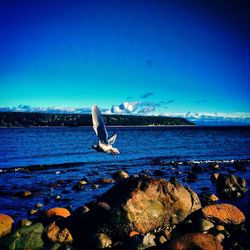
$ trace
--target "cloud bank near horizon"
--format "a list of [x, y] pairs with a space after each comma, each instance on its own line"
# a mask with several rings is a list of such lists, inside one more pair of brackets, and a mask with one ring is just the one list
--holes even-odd
[[[180, 117], [185, 118], [192, 121], [198, 125], [250, 125], [250, 113], [236, 112], [238, 113], [215, 113], [198, 112], [175, 113], [158, 111], [162, 108], [168, 108], [164, 105], [169, 104], [174, 102], [173, 100], [169, 100], [155, 103], [156, 102], [137, 101], [123, 102], [119, 105], [113, 105], [110, 109], [106, 108], [102, 109], [103, 114], [112, 114], [135, 115], [150, 115], [159, 116]], [[67, 113], [74, 114], [91, 114], [91, 107], [82, 107], [78, 108], [72, 107], [34, 107], [27, 105], [20, 105], [16, 107], [0, 107], [0, 111], [5, 112], [34, 112], [58, 114], [63, 114]]]

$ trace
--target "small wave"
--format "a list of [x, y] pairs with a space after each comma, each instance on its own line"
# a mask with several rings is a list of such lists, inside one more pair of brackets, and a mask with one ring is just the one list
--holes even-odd
[[205, 164], [222, 163], [232, 163], [230, 164], [239, 163], [250, 163], [250, 159], [233, 159], [227, 160], [229, 159], [224, 159], [206, 160], [196, 160], [178, 161], [164, 161], [163, 159], [159, 158], [154, 158], [152, 161], [153, 165], [186, 165], [201, 164]]
[[85, 162], [70, 162], [72, 163], [67, 163], [49, 164], [42, 164], [19, 167], [3, 168], [0, 169], [0, 173], [4, 173], [21, 172], [28, 172], [32, 171], [45, 170], [62, 168], [66, 168], [77, 167], [85, 165]]

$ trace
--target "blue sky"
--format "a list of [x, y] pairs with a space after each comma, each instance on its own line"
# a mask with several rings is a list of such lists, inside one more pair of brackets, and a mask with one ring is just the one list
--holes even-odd
[[196, 117], [206, 116], [239, 118], [249, 124], [250, 110], [250, 59], [250, 8], [244, 1], [210, 1], [206, 4], [193, 1], [190, 5], [182, 1], [85, 1], [47, 1], [22, 1], [2, 0], [0, 4], [0, 55], [0, 88], [1, 94], [0, 105], [1, 109], [22, 110], [25, 104], [26, 110], [50, 110], [55, 109], [88, 111], [92, 104], [97, 104], [106, 112], [121, 113], [177, 115]]

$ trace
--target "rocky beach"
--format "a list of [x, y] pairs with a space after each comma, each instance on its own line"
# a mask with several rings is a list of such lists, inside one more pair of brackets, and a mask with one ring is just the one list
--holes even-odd
[[[43, 202], [34, 204], [27, 212], [27, 217], [12, 217], [8, 213], [0, 215], [0, 241], [1, 249], [46, 249], [50, 250], [61, 249], [75, 250], [86, 249], [221, 249], [250, 249], [250, 244], [248, 239], [249, 229], [250, 194], [248, 190], [250, 181], [249, 176], [250, 160], [243, 160], [194, 162], [168, 162], [156, 157], [151, 164], [151, 168], [134, 173], [130, 173], [126, 168], [112, 171], [104, 178], [98, 178], [98, 172], [94, 181], [85, 176], [80, 177], [77, 182], [69, 180], [59, 179], [49, 185], [61, 195], [43, 197]], [[78, 198], [85, 195], [86, 190], [101, 190], [100, 194], [94, 199], [75, 208], [69, 205], [64, 196], [78, 192]], [[39, 191], [31, 190], [12, 190], [11, 197], [31, 203], [39, 195]], [[62, 191], [69, 187], [67, 194]]]

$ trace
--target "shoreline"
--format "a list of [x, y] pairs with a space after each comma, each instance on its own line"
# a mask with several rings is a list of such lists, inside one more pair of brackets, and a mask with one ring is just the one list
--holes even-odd
[[[161, 128], [167, 127], [165, 128], [178, 127], [195, 127], [199, 128], [206, 127], [217, 128], [215, 127], [221, 128], [219, 127], [238, 128], [250, 128], [250, 125], [200, 125], [194, 124], [196, 125], [152, 125], [154, 126], [150, 125], [108, 125], [105, 127], [114, 128], [141, 128]], [[92, 128], [92, 126], [27, 126], [29, 127], [23, 126], [13, 126], [9, 127], [0, 127], [0, 129], [18, 129], [18, 128], [22, 129], [27, 128], [25, 129], [34, 128]]]
[[[4, 181], [1, 192], [5, 200], [10, 198], [16, 206], [15, 210], [25, 209], [21, 204], [25, 204], [26, 214], [17, 216], [13, 211], [8, 213], [8, 207], [0, 211], [3, 213], [14, 217], [14, 233], [20, 229], [29, 228], [30, 226], [20, 226], [20, 220], [25, 218], [32, 225], [41, 224], [45, 228], [41, 232], [43, 239], [50, 237], [49, 228], [56, 225], [60, 228], [60, 221], [71, 235], [73, 240], [64, 244], [68, 244], [75, 250], [80, 250], [84, 244], [96, 244], [98, 239], [94, 238], [94, 241], [88, 242], [87, 238], [92, 239], [91, 235], [97, 233], [91, 229], [100, 224], [100, 231], [106, 236], [106, 230], [102, 231], [102, 220], [114, 212], [112, 208], [120, 204], [116, 197], [118, 191], [118, 197], [126, 195], [128, 184], [133, 188], [139, 179], [147, 185], [152, 182], [152, 188], [146, 189], [144, 185], [141, 192], [149, 192], [142, 195], [141, 200], [137, 198], [138, 191], [127, 194], [128, 200], [132, 199], [140, 204], [141, 210], [142, 215], [146, 210], [150, 220], [156, 220], [150, 214], [151, 209], [147, 204], [147, 195], [155, 197], [162, 197], [150, 192], [161, 192], [162, 188], [154, 189], [155, 185], [166, 185], [164, 191], [161, 195], [166, 195], [166, 191], [173, 195], [179, 195], [167, 188], [169, 184], [173, 188], [181, 188], [181, 195], [178, 199], [188, 199], [183, 189], [188, 186], [187, 190], [192, 190], [196, 195], [191, 199], [200, 199], [202, 210], [210, 206], [224, 204], [233, 209], [246, 219], [244, 230], [250, 230], [248, 204], [250, 200], [250, 191], [245, 192], [244, 182], [238, 178], [246, 178], [245, 186], [249, 189], [250, 180], [249, 175], [250, 159], [244, 160], [228, 160], [224, 162], [214, 161], [191, 161], [184, 164], [178, 164], [161, 159], [156, 160], [143, 170], [136, 169], [134, 173], [132, 168], [125, 167], [125, 170], [116, 170], [112, 168], [101, 177], [97, 171], [93, 176], [83, 175], [81, 169], [74, 173], [75, 178], [69, 179], [64, 177], [64, 173], [71, 170], [62, 168], [58, 165], [60, 171], [52, 171], [50, 181], [46, 183], [43, 177], [43, 182], [39, 182], [38, 178], [43, 175], [34, 175], [29, 171], [20, 174], [19, 178], [30, 179], [35, 184], [24, 190], [22, 184], [16, 186], [14, 190], [8, 188], [5, 195]], [[224, 244], [225, 248], [236, 241], [241, 245], [247, 245], [246, 237], [242, 239], [243, 231], [239, 234], [234, 232], [242, 229], [238, 225], [217, 223], [212, 220], [213, 226], [211, 230], [197, 227], [197, 224], [205, 220], [200, 217], [200, 213], [194, 213], [191, 217], [187, 216], [188, 228], [185, 220], [178, 222], [178, 226], [168, 231], [167, 238], [164, 230], [157, 233], [150, 230], [147, 234], [134, 229], [139, 238], [143, 238], [150, 234], [155, 240], [162, 235], [167, 239], [162, 243], [153, 240], [158, 247], [165, 247], [165, 243], [170, 243], [176, 238], [192, 232], [204, 235], [212, 235], [218, 240], [217, 244]], [[115, 233], [118, 229], [107, 223], [105, 227], [109, 227], [107, 236], [112, 240], [110, 244], [111, 249], [116, 249], [112, 237], [118, 237]], [[230, 175], [235, 175], [232, 189], [228, 191], [227, 183], [219, 184], [218, 178], [225, 178], [231, 183]], [[125, 244], [130, 244], [131, 237], [138, 237], [124, 234], [121, 239], [126, 249], [131, 249]], [[56, 217], [44, 218], [53, 209], [64, 212]], [[234, 213], [225, 212], [229, 216], [228, 221], [235, 220], [242, 224], [245, 219], [234, 218]], [[83, 242], [78, 236], [80, 232], [85, 232], [87, 236]], [[225, 191], [229, 198], [223, 196], [218, 192], [218, 187]], [[84, 201], [83, 198], [91, 192], [93, 197]], [[216, 227], [222, 226], [226, 228], [222, 231], [215, 231]], [[45, 240], [43, 244], [47, 246], [52, 243]], [[198, 203], [192, 200], [191, 204], [196, 207]], [[221, 239], [221, 233], [225, 232], [226, 237]], [[241, 197], [234, 196], [230, 196], [238, 193]], [[177, 216], [180, 210], [184, 208], [178, 207]], [[16, 179], [16, 185], [22, 179]], [[144, 222], [149, 223], [149, 227], [155, 223]], [[235, 181], [239, 181], [235, 187]], [[77, 204], [73, 203], [81, 199]], [[238, 188], [242, 186], [242, 191]], [[171, 208], [175, 205], [171, 203]], [[195, 210], [200, 210], [198, 206]], [[184, 228], [179, 231], [179, 227]], [[161, 209], [157, 212], [161, 213]], [[67, 216], [63, 216], [66, 212]], [[121, 224], [119, 228], [123, 228]]]

